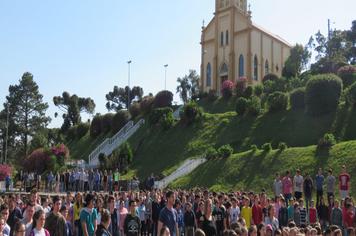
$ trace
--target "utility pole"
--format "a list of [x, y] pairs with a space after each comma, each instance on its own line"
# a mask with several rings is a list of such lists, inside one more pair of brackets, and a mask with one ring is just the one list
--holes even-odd
[[9, 121], [9, 103], [7, 103], [7, 115], [6, 128], [6, 132], [5, 147], [4, 162], [5, 163], [7, 162], [8, 148], [8, 137]]
[[127, 106], [127, 110], [129, 110], [130, 104], [130, 66], [132, 62], [130, 59], [128, 62], [127, 60], [128, 66], [128, 97]]
[[165, 85], [164, 89], [166, 90], [166, 86], [167, 74], [167, 70], [168, 64], [166, 64], [165, 66], [164, 64], [165, 70]]

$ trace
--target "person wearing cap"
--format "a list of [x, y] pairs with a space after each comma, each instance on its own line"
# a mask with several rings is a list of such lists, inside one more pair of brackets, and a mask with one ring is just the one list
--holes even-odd
[[56, 195], [53, 199], [53, 206], [52, 210], [48, 215], [46, 219], [45, 226], [45, 228], [49, 231], [50, 235], [65, 235], [66, 231], [66, 221], [64, 217], [60, 213], [60, 209], [62, 205], [62, 203], [61, 199], [57, 196]]

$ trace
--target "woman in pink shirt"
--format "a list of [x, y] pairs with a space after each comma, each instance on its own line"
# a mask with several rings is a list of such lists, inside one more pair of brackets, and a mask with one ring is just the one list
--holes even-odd
[[120, 214], [119, 220], [120, 218], [119, 223], [120, 235], [124, 235], [124, 224], [126, 217], [128, 213], [128, 211], [125, 207], [124, 205], [124, 201], [122, 200], [120, 200], [119, 205], [120, 203], [119, 208], [119, 216]]

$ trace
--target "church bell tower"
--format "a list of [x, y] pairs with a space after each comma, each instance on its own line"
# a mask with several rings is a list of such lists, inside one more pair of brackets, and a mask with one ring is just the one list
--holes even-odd
[[247, 0], [216, 0], [216, 12], [218, 12], [232, 6], [236, 7], [239, 11], [245, 15], [249, 14], [248, 13], [248, 5]]

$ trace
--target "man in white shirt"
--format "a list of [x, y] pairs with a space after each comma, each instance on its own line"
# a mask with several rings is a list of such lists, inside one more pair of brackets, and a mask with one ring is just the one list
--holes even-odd
[[303, 189], [303, 184], [304, 180], [302, 175], [299, 173], [301, 173], [299, 169], [297, 169], [296, 174], [294, 177], [293, 186], [295, 199], [299, 201], [302, 197]]
[[233, 224], [237, 224], [238, 222], [238, 220], [240, 216], [240, 208], [238, 206], [238, 200], [236, 198], [232, 198], [232, 206], [230, 210], [230, 213], [229, 218], [231, 226]]
[[283, 195], [283, 186], [282, 181], [278, 172], [277, 174], [276, 172], [276, 176], [273, 184], [273, 190], [275, 197], [276, 198], [280, 196], [282, 193]]

